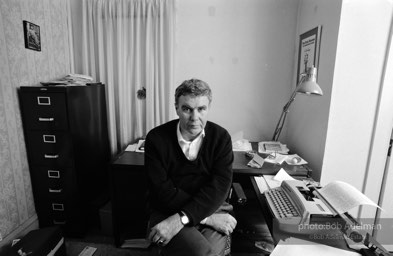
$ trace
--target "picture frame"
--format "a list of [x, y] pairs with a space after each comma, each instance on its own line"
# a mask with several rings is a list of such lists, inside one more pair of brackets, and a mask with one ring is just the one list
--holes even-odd
[[39, 26], [35, 24], [24, 20], [23, 22], [24, 36], [25, 44], [25, 48], [37, 51], [41, 51], [41, 43], [40, 32], [40, 28]]
[[297, 84], [301, 78], [301, 74], [305, 73], [306, 69], [312, 66], [318, 68], [319, 62], [319, 55], [322, 27], [318, 26], [304, 33], [299, 36], [299, 49], [298, 54], [297, 77]]

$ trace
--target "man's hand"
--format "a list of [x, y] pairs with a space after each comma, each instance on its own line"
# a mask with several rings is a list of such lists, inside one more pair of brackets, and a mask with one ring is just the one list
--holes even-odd
[[164, 246], [169, 243], [170, 240], [184, 227], [180, 220], [180, 217], [178, 213], [175, 214], [162, 221], [154, 226], [151, 230], [148, 237], [152, 242], [157, 244], [161, 246]]
[[231, 234], [236, 226], [237, 222], [235, 218], [231, 215], [227, 213], [214, 213], [206, 219], [205, 225], [207, 225], [213, 228], [217, 231], [223, 233], [227, 235]]

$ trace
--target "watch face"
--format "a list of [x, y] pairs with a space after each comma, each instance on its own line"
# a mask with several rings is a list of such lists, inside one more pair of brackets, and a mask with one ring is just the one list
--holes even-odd
[[183, 225], [185, 225], [189, 223], [189, 220], [187, 216], [183, 215], [182, 217], [181, 215], [181, 221]]

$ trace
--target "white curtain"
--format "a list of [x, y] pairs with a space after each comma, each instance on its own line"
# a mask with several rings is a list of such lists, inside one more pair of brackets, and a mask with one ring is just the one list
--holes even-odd
[[[112, 154], [117, 152], [136, 139], [146, 135], [150, 129], [169, 120], [174, 117], [173, 103], [174, 43], [175, 11], [174, 0], [83, 0], [83, 63], [83, 72], [90, 75], [98, 81], [106, 84], [108, 121]], [[146, 87], [146, 99], [137, 99], [137, 93], [142, 87]]]

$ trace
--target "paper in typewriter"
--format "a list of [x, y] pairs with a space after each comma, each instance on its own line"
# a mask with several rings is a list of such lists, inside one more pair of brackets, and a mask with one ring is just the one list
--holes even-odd
[[329, 202], [334, 209], [340, 214], [347, 212], [351, 209], [358, 206], [363, 205], [369, 205], [381, 208], [370, 199], [350, 184], [340, 181], [335, 181], [328, 184], [322, 188], [318, 190], [319, 194], [328, 202]]

